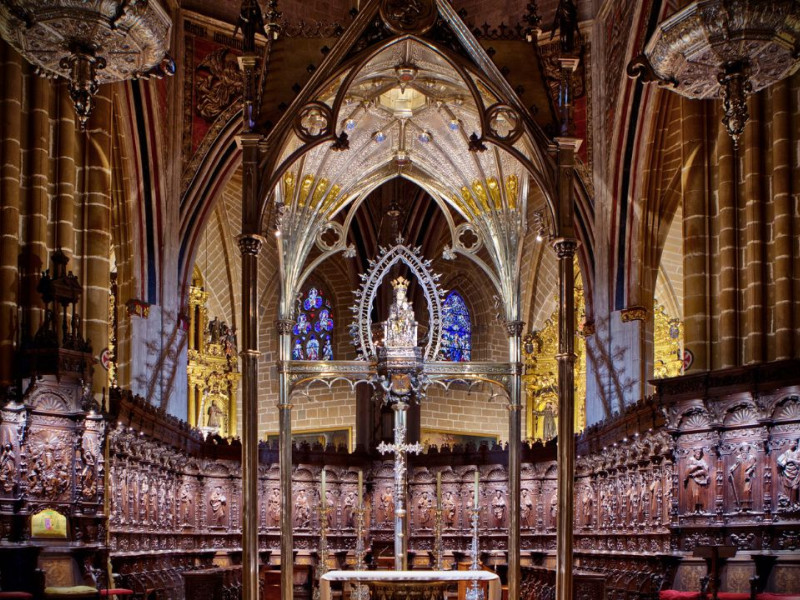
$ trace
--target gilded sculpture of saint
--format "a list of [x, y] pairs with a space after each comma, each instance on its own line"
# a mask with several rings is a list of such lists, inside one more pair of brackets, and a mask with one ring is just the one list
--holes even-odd
[[384, 334], [386, 347], [415, 347], [417, 342], [417, 327], [413, 309], [406, 296], [409, 281], [401, 276], [391, 282], [394, 290], [394, 300], [389, 311], [389, 317], [386, 322]]
[[705, 491], [709, 484], [709, 466], [704, 457], [704, 453], [702, 448], [697, 448], [687, 462], [686, 473], [684, 479], [684, 487], [687, 491], [688, 507], [696, 513], [702, 513], [705, 508]]

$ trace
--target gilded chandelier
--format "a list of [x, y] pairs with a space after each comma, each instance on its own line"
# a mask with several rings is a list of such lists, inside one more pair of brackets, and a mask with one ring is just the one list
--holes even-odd
[[641, 78], [646, 82], [656, 81], [686, 97], [694, 99], [722, 98], [724, 114], [723, 122], [736, 147], [749, 117], [745, 97], [790, 75], [797, 69], [800, 44], [800, 3], [795, 0], [698, 0], [690, 4], [661, 23], [645, 45], [644, 52], [628, 65], [628, 75]]
[[27, 60], [37, 67], [37, 74], [47, 77], [63, 77], [69, 81], [69, 92], [77, 113], [80, 126], [83, 130], [94, 107], [94, 96], [103, 83], [175, 73], [174, 63], [167, 53], [172, 24], [168, 15], [155, 0], [0, 0], [0, 35]]

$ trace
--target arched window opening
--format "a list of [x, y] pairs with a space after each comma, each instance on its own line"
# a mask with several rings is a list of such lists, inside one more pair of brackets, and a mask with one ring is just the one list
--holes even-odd
[[443, 325], [440, 351], [443, 360], [455, 362], [470, 361], [472, 341], [471, 336], [471, 320], [469, 311], [463, 298], [457, 291], [451, 291], [447, 296], [442, 306], [443, 313], [442, 320]]
[[312, 286], [300, 295], [296, 321], [293, 328], [292, 360], [334, 360], [331, 335], [334, 326], [333, 311], [329, 299], [325, 298], [320, 289]]

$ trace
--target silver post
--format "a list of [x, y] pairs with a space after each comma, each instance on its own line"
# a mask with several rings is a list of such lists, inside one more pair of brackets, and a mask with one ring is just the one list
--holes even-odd
[[[471, 558], [471, 570], [476, 571], [479, 569], [479, 543], [478, 530], [480, 511], [480, 506], [475, 506], [470, 510], [472, 527], [472, 541], [470, 554]], [[484, 596], [482, 588], [478, 584], [477, 580], [473, 580], [470, 587], [467, 591], [465, 597], [466, 600], [483, 600]]]

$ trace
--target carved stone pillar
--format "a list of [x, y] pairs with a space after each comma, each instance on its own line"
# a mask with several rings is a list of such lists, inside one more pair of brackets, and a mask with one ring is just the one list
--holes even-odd
[[691, 373], [710, 369], [710, 355], [711, 301], [709, 297], [708, 280], [710, 273], [709, 261], [713, 253], [709, 251], [709, 216], [706, 155], [706, 125], [708, 117], [705, 105], [692, 100], [681, 99], [683, 156], [681, 177], [683, 196], [683, 223], [684, 247], [691, 250], [684, 253], [683, 265], [684, 271], [684, 347], [693, 354], [694, 359], [690, 368]]
[[508, 479], [509, 509], [509, 538], [508, 542], [509, 554], [509, 567], [508, 574], [509, 598], [519, 598], [521, 573], [520, 568], [520, 507], [521, 485], [521, 389], [522, 385], [521, 376], [521, 336], [524, 324], [522, 321], [508, 321], [506, 324], [508, 337], [509, 361], [512, 365], [513, 373], [510, 383], [509, 420], [509, 450]]

